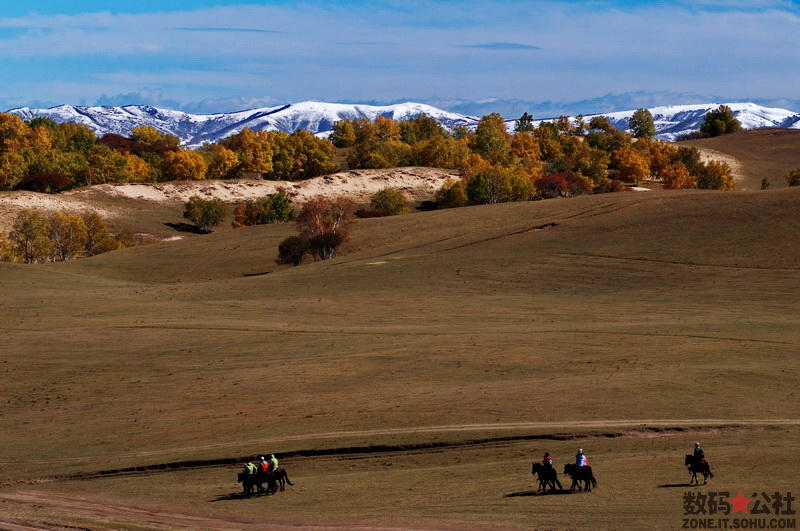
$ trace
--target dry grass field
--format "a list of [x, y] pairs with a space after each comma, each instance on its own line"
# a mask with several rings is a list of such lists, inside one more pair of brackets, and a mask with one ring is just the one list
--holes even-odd
[[767, 178], [774, 189], [788, 186], [783, 176], [791, 170], [800, 167], [800, 130], [790, 129], [763, 129], [742, 132], [713, 138], [681, 142], [680, 144], [692, 145], [705, 150], [712, 150], [734, 158], [741, 164], [742, 181], [736, 184], [740, 190], [756, 190], [760, 188], [762, 179]]
[[[439, 211], [360, 221], [339, 259], [291, 268], [275, 265], [277, 243], [294, 230], [290, 225], [253, 227], [124, 250], [89, 259], [44, 266], [0, 264], [0, 328], [0, 528], [58, 524], [87, 528], [195, 528], [228, 529], [278, 527], [491, 528], [679, 528], [686, 474], [681, 461], [696, 439], [703, 441], [717, 476], [704, 490], [791, 490], [798, 482], [786, 460], [800, 441], [797, 407], [800, 331], [800, 223], [800, 189], [748, 193], [680, 192], [627, 193]], [[580, 445], [587, 450], [601, 485], [591, 494], [533, 497], [529, 463], [550, 450], [563, 465]], [[274, 497], [239, 499], [232, 460], [267, 452], [280, 453], [295, 485]], [[204, 466], [98, 475], [101, 470], [205, 460]]]

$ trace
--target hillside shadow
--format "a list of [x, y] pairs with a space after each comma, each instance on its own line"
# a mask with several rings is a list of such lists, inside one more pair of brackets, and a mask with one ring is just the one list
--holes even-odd
[[186, 223], [180, 222], [176, 223], [170, 222], [165, 222], [164, 225], [173, 229], [180, 232], [186, 232], [198, 234], [204, 234], [206, 233], [194, 225]]

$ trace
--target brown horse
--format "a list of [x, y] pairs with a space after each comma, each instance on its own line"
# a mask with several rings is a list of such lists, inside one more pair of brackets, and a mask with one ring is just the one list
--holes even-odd
[[592, 488], [597, 486], [597, 481], [593, 475], [592, 468], [589, 466], [580, 467], [573, 463], [567, 463], [564, 467], [564, 474], [569, 475], [572, 479], [572, 484], [570, 490], [581, 490], [580, 485], [581, 480], [584, 484], [583, 490], [586, 492], [591, 492]]
[[541, 463], [537, 462], [533, 462], [532, 467], [532, 473], [538, 477], [539, 485], [538, 492], [546, 492], [548, 484], [551, 488], [551, 492], [556, 490], [556, 484], [559, 490], [564, 490], [557, 477], [557, 473], [554, 467], [546, 467]]
[[713, 478], [714, 476], [710, 469], [709, 465], [705, 459], [696, 460], [692, 454], [685, 454], [685, 465], [691, 475], [690, 485], [693, 484], [700, 484], [696, 474], [701, 473], [704, 478], [704, 484], [706, 484], [709, 477]]

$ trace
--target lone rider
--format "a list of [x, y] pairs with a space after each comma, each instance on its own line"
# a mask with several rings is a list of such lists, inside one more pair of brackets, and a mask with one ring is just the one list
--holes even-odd
[[580, 448], [576, 454], [576, 466], [581, 467], [587, 466], [588, 462], [582, 448]]
[[273, 453], [272, 455], [271, 453], [269, 462], [270, 464], [270, 470], [274, 472], [274, 471], [278, 469], [278, 460]]
[[695, 462], [699, 463], [703, 461], [704, 461], [705, 457], [704, 451], [701, 446], [700, 442], [695, 442], [694, 453], [693, 453], [695, 461]]

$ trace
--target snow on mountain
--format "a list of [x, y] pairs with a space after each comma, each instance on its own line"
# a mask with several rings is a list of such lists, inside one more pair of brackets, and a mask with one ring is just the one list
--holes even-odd
[[[672, 141], [681, 135], [698, 131], [707, 113], [719, 107], [719, 103], [661, 106], [648, 109], [653, 116], [658, 139]], [[800, 129], [800, 114], [786, 109], [765, 107], [752, 103], [725, 103], [731, 109], [737, 119], [741, 122], [743, 129], [774, 128], [795, 128]], [[630, 110], [603, 114], [615, 128], [622, 130], [628, 130], [628, 121], [635, 111]], [[588, 115], [583, 118], [588, 123], [591, 118], [599, 115]]]
[[[432, 117], [449, 130], [459, 125], [473, 127], [478, 123], [478, 118], [451, 112], [420, 103], [405, 103], [383, 106], [313, 102], [291, 104], [220, 114], [198, 115], [150, 106], [90, 107], [64, 105], [47, 109], [18, 108], [7, 112], [17, 114], [26, 120], [44, 116], [59, 122], [75, 122], [85, 124], [99, 134], [114, 133], [127, 136], [136, 126], [147, 125], [179, 137], [185, 146], [198, 146], [206, 142], [215, 142], [248, 128], [259, 130], [293, 132], [299, 129], [306, 129], [321, 137], [328, 137], [337, 121], [344, 119], [366, 118], [372, 120], [379, 116], [402, 120], [412, 118], [424, 113]], [[658, 139], [673, 140], [680, 135], [698, 131], [706, 113], [718, 107], [718, 103], [664, 106], [649, 109], [654, 118]], [[800, 129], [800, 114], [785, 109], [764, 107], [753, 103], [727, 103], [745, 129], [778, 127]], [[626, 130], [633, 110], [604, 114], [616, 128]], [[507, 128], [513, 132], [514, 120], [507, 120]], [[595, 115], [586, 115], [587, 122]]]
[[127, 136], [136, 126], [147, 125], [179, 137], [185, 146], [198, 146], [205, 142], [215, 142], [239, 132], [245, 128], [257, 130], [293, 132], [299, 129], [306, 129], [319, 136], [328, 137], [336, 122], [345, 119], [366, 118], [372, 120], [379, 116], [402, 120], [414, 118], [423, 113], [435, 119], [447, 129], [452, 129], [458, 125], [473, 126], [478, 122], [477, 118], [449, 112], [428, 105], [417, 103], [406, 103], [384, 106], [311, 102], [300, 103], [221, 114], [199, 115], [149, 106], [91, 107], [64, 105], [47, 109], [18, 108], [8, 111], [28, 120], [38, 117], [47, 117], [57, 122], [74, 122], [87, 125], [99, 135], [113, 133]]

